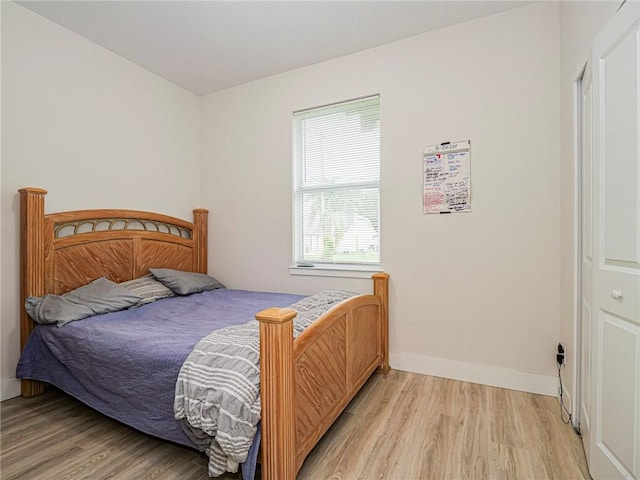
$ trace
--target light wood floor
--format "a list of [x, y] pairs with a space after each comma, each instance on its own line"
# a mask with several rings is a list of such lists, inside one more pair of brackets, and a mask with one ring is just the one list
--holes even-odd
[[[580, 440], [570, 427], [561, 422], [557, 399], [542, 396], [391, 370], [387, 377], [376, 373], [308, 457], [298, 477], [302, 480], [331, 479], [335, 480], [466, 479], [589, 479]], [[97, 413], [58, 391], [48, 390], [45, 394], [30, 399], [18, 398], [1, 403], [0, 477], [4, 480], [58, 480], [103, 479], [134, 480], [206, 480], [206, 457], [192, 450], [144, 435]], [[224, 479], [236, 479], [236, 475], [227, 475]]]

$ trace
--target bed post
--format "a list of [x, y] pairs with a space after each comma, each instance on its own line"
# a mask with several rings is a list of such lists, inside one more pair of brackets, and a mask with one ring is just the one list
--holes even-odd
[[390, 369], [389, 360], [389, 348], [388, 325], [388, 284], [389, 274], [385, 273], [377, 273], [372, 276], [374, 284], [373, 287], [374, 295], [380, 298], [381, 302], [380, 322], [381, 334], [382, 361], [378, 371], [384, 374], [388, 373]]
[[295, 310], [288, 308], [271, 308], [260, 312], [255, 316], [260, 323], [260, 351], [261, 397], [262, 413], [261, 417], [262, 439], [262, 480], [294, 480], [297, 472], [296, 463], [295, 414], [295, 384], [293, 348], [293, 318], [298, 314]]
[[207, 253], [207, 240], [208, 218], [208, 210], [200, 208], [193, 210], [194, 223], [197, 227], [196, 237], [195, 239], [197, 247], [197, 259], [196, 272], [201, 273], [207, 273], [208, 266]]
[[[20, 343], [22, 352], [29, 336], [34, 328], [34, 323], [27, 314], [24, 306], [27, 296], [41, 296], [45, 294], [45, 231], [44, 198], [48, 191], [38, 188], [24, 188], [19, 190], [21, 210], [20, 223], [20, 247], [21, 251], [20, 272]], [[21, 382], [21, 395], [27, 397], [34, 396], [44, 392], [44, 383], [32, 380], [23, 380]]]

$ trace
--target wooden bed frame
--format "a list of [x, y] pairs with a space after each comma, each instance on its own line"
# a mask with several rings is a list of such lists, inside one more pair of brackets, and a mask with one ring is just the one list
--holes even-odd
[[[256, 314], [260, 323], [262, 431], [262, 478], [268, 480], [293, 480], [311, 450], [374, 371], [388, 372], [388, 273], [373, 274], [373, 295], [361, 295], [341, 303], [323, 315], [294, 341], [292, 320], [297, 315], [293, 309], [270, 308]], [[207, 273], [207, 209], [195, 209], [193, 222], [155, 213], [130, 210], [85, 210], [44, 214], [45, 190], [34, 188], [20, 189], [21, 207], [21, 352], [35, 325], [23, 308], [27, 296], [42, 296], [48, 293], [62, 294], [102, 276], [119, 283], [147, 274], [150, 268], [168, 268]], [[43, 392], [45, 383], [22, 379], [21, 392], [23, 396], [33, 396]]]

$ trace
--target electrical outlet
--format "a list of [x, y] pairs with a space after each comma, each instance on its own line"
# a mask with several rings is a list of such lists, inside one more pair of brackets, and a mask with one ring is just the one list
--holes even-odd
[[564, 346], [560, 343], [558, 343], [557, 348], [556, 360], [558, 365], [562, 365], [564, 364], [565, 354], [565, 350]]

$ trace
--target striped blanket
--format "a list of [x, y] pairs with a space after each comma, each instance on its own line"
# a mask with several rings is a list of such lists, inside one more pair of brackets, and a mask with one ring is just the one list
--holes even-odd
[[[239, 464], [245, 461], [257, 430], [261, 409], [260, 401], [259, 336], [259, 324], [255, 319], [243, 325], [227, 327], [213, 332], [198, 342], [182, 366], [177, 380], [174, 407], [175, 418], [182, 421], [184, 429], [209, 457], [209, 475], [215, 477], [227, 472], [236, 472]], [[289, 305], [298, 312], [293, 324], [294, 338], [326, 311], [338, 303], [357, 294], [341, 291], [324, 291]]]

